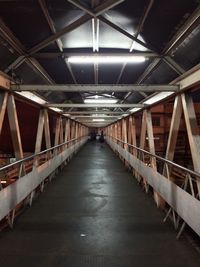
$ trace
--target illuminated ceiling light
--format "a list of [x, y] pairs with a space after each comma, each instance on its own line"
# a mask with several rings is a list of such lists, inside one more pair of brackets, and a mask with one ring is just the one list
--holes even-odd
[[159, 93], [149, 98], [148, 100], [144, 101], [144, 104], [152, 104], [157, 102], [173, 94], [175, 92], [163, 92]]
[[68, 58], [67, 61], [70, 63], [80, 64], [101, 63], [107, 64], [118, 63], [141, 63], [146, 61], [144, 60], [146, 60], [144, 56], [134, 56], [129, 55], [131, 56], [73, 56]]
[[58, 108], [54, 107], [50, 107], [51, 110], [58, 112], [62, 112], [62, 110]]
[[105, 104], [114, 104], [118, 102], [118, 100], [116, 99], [86, 99], [85, 98], [84, 103], [90, 104], [94, 104], [92, 103], [97, 104], [102, 104], [100, 103]]
[[134, 108], [128, 111], [131, 111], [129, 112], [133, 112], [132, 113], [137, 111], [141, 109], [142, 108]]
[[28, 91], [25, 91], [21, 92], [15, 92], [18, 94], [39, 104], [43, 104], [42, 105], [47, 103], [46, 101], [33, 93]]
[[105, 114], [92, 114], [92, 117], [98, 117], [107, 116]]
[[104, 119], [94, 119], [91, 121], [96, 122], [104, 122], [106, 120]]

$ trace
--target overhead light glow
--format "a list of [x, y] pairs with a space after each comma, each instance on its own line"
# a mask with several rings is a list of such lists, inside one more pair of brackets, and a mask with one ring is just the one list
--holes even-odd
[[[130, 51], [131, 52], [134, 50], [143, 51], [147, 51], [148, 49], [135, 41], [133, 41], [131, 46]], [[145, 43], [145, 42], [141, 35], [140, 35], [136, 38], [139, 40]], [[132, 34], [135, 35], [135, 34], [136, 33]]]
[[103, 103], [108, 104], [114, 104], [118, 102], [118, 100], [116, 99], [86, 99], [85, 98], [84, 103], [90, 104], [94, 104], [92, 103], [97, 104], [105, 104]]
[[96, 122], [104, 122], [106, 120], [104, 119], [94, 119], [91, 121]]
[[141, 109], [142, 108], [134, 108], [128, 111], [131, 111], [129, 112], [133, 112], [132, 113], [137, 111]]
[[133, 56], [129, 55], [131, 56], [73, 56], [68, 58], [67, 60], [69, 63], [82, 64], [101, 63], [105, 64], [122, 63], [141, 63], [146, 61], [145, 57], [141, 56]]
[[58, 112], [62, 112], [62, 110], [56, 107], [50, 107], [51, 110]]
[[159, 93], [155, 95], [148, 99], [149, 100], [144, 101], [144, 104], [152, 104], [157, 102], [173, 94], [175, 92], [162, 92], [160, 93]]
[[24, 91], [22, 92], [15, 92], [18, 94], [24, 96], [22, 97], [26, 97], [26, 98], [31, 100], [39, 104], [46, 104], [46, 101], [33, 93], [28, 91]]
[[105, 114], [92, 114], [92, 117], [98, 117], [107, 116]]

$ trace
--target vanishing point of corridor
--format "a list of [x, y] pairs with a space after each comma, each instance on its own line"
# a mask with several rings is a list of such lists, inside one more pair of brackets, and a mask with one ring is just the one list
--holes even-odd
[[164, 215], [161, 211], [157, 209], [151, 197], [143, 192], [130, 173], [125, 168], [123, 164], [108, 147], [106, 144], [101, 145], [95, 142], [89, 142], [80, 151], [55, 179], [45, 188], [45, 192], [34, 201], [32, 208], [27, 208], [24, 212], [16, 221], [13, 230], [7, 229], [0, 233], [0, 266], [7, 267], [49, 267], [53, 266], [66, 267], [79, 267], [83, 266], [92, 267], [104, 267], [171, 266], [190, 267], [200, 266], [199, 256], [190, 244], [184, 240], [184, 236], [177, 242], [176, 235], [171, 223], [162, 223]]

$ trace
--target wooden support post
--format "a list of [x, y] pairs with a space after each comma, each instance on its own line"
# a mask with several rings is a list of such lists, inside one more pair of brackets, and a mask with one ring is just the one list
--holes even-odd
[[[140, 143], [139, 147], [142, 149], [146, 148], [145, 147], [146, 135], [146, 111], [144, 111], [142, 117], [142, 121], [141, 128], [140, 133], [141, 131], [140, 138]], [[138, 152], [138, 158], [143, 161], [144, 161], [144, 155], [140, 152]], [[138, 174], [136, 174], [136, 180], [137, 178], [138, 182], [141, 182], [141, 178], [143, 178]], [[145, 189], [148, 190], [147, 186], [145, 181], [144, 180]]]
[[0, 93], [0, 134], [1, 134], [3, 123], [5, 115], [7, 104], [8, 97], [8, 93], [6, 92], [4, 93]]
[[[13, 95], [9, 95], [8, 98], [7, 107], [9, 123], [10, 128], [11, 132], [11, 136], [14, 149], [15, 156], [17, 160], [22, 159], [23, 157], [23, 152], [21, 138], [19, 126], [18, 118], [16, 109], [15, 100]], [[20, 167], [19, 177], [25, 174], [25, 169], [23, 163]]]
[[[78, 133], [79, 127], [78, 123], [75, 123], [75, 138], [78, 138]], [[76, 140], [76, 142], [77, 142], [77, 141]]]
[[[60, 126], [60, 143], [61, 145], [64, 141], [64, 131], [63, 124], [63, 120], [61, 117]], [[63, 151], [64, 150], [64, 146], [63, 145], [60, 149], [60, 151]]]
[[[131, 145], [136, 146], [136, 132], [135, 123], [135, 119], [134, 117], [130, 115], [129, 119], [128, 128], [128, 143], [133, 144]], [[133, 156], [137, 157], [137, 150], [133, 148], [129, 148], [129, 151], [132, 155], [133, 153]], [[138, 177], [139, 177], [139, 176], [133, 168], [132, 173], [133, 171], [133, 176]]]
[[[167, 145], [166, 154], [165, 158], [173, 162], [175, 150], [180, 124], [182, 113], [182, 107], [181, 96], [179, 95], [177, 96], [176, 97], [174, 103], [173, 111], [170, 128], [168, 140]], [[163, 174], [166, 175], [166, 171], [165, 169]]]
[[[183, 110], [185, 120], [190, 147], [192, 158], [194, 169], [196, 171], [200, 173], [200, 138], [197, 121], [193, 102], [192, 97], [186, 94], [182, 94], [181, 96], [182, 100]], [[197, 183], [199, 198], [200, 196], [200, 180], [198, 177]]]
[[10, 80], [6, 78], [1, 74], [0, 75], [0, 86], [1, 88], [10, 89]]
[[[130, 115], [129, 119], [128, 130], [128, 143], [133, 144], [131, 145], [136, 146], [136, 132], [135, 123], [135, 119], [134, 117]], [[130, 149], [130, 152], [135, 156], [137, 156], [137, 150], [135, 149]]]
[[[40, 110], [39, 118], [38, 121], [38, 125], [36, 137], [35, 148], [35, 154], [39, 153], [41, 150], [42, 145], [43, 133], [45, 117], [44, 110]], [[37, 167], [39, 165], [39, 161], [37, 156], [34, 161], [34, 165]]]
[[[144, 110], [142, 120], [141, 134], [140, 143], [140, 147], [141, 149], [145, 149], [146, 135], [147, 132], [147, 135], [149, 150], [150, 153], [155, 154], [155, 146], [153, 130], [152, 119], [150, 110]], [[159, 207], [163, 208], [164, 206], [164, 202], [163, 200], [158, 193], [154, 191], [154, 198], [157, 205]], [[157, 171], [156, 157], [151, 157], [150, 162], [151, 167]], [[146, 191], [148, 192], [148, 185], [146, 181], [145, 177], [143, 177], [143, 180]], [[143, 156], [140, 155], [140, 159], [143, 160], [144, 160]]]
[[140, 148], [143, 149], [145, 148], [146, 134], [146, 126], [147, 128], [146, 121], [146, 114], [147, 114], [146, 110], [144, 110], [142, 118], [141, 132], [140, 139]]
[[[146, 112], [146, 116], [147, 134], [148, 138], [149, 152], [153, 154], [156, 154], [155, 147], [154, 136], [153, 131], [152, 118], [151, 113], [148, 109]], [[154, 190], [154, 199], [158, 207], [163, 208], [164, 208], [165, 204], [165, 202], [161, 196]], [[150, 163], [152, 168], [156, 171], [157, 171], [157, 164], [156, 159], [155, 157], [151, 157], [151, 161]]]
[[[60, 136], [61, 122], [61, 117], [58, 117], [56, 120], [55, 133], [54, 146], [58, 145], [59, 143]], [[58, 153], [59, 149], [54, 149], [54, 155]]]
[[70, 120], [68, 119], [66, 119], [65, 124], [65, 133], [64, 140], [65, 142], [69, 141], [70, 137]]
[[[128, 141], [127, 138], [127, 123], [126, 119], [123, 119], [122, 122], [122, 141], [126, 142], [125, 143], [125, 144], [122, 144], [122, 145], [127, 152], [128, 150], [128, 145], [126, 144], [127, 142]], [[125, 159], [125, 166], [128, 167], [129, 165], [127, 161]]]
[[[119, 126], [118, 127], [119, 123], [120, 122], [116, 122], [113, 126], [114, 130], [114, 138], [118, 138], [117, 139], [119, 138], [119, 134], [118, 130]], [[114, 139], [114, 142], [118, 143], [118, 141]], [[116, 150], [115, 152], [117, 154], [118, 154]]]
[[[0, 136], [1, 134], [2, 128], [5, 115], [6, 107], [7, 105], [8, 93], [0, 93]], [[3, 189], [2, 184], [0, 179], [0, 190]]]
[[[71, 124], [71, 139], [74, 139], [74, 121], [72, 121]], [[72, 145], [72, 143], [69, 144]]]
[[[44, 124], [45, 140], [47, 150], [49, 148], [51, 148], [51, 144], [50, 131], [49, 120], [48, 111], [46, 108], [44, 111]], [[51, 158], [51, 152], [47, 153], [48, 157], [49, 158]]]

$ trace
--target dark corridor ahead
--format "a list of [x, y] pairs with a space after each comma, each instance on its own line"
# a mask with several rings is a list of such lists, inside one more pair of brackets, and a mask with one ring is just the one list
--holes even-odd
[[143, 192], [130, 173], [125, 168], [123, 164], [105, 144], [101, 145], [95, 142], [91, 142], [84, 146], [80, 151], [55, 179], [45, 188], [45, 192], [34, 201], [32, 208], [28, 208], [17, 220], [13, 230], [4, 230], [0, 235], [0, 267], [22, 267], [82, 267], [131, 267], [144, 266], [191, 267], [200, 266], [199, 256], [194, 249], [183, 237], [177, 242], [176, 234], [171, 223], [162, 224], [164, 214], [157, 209], [151, 197]]

